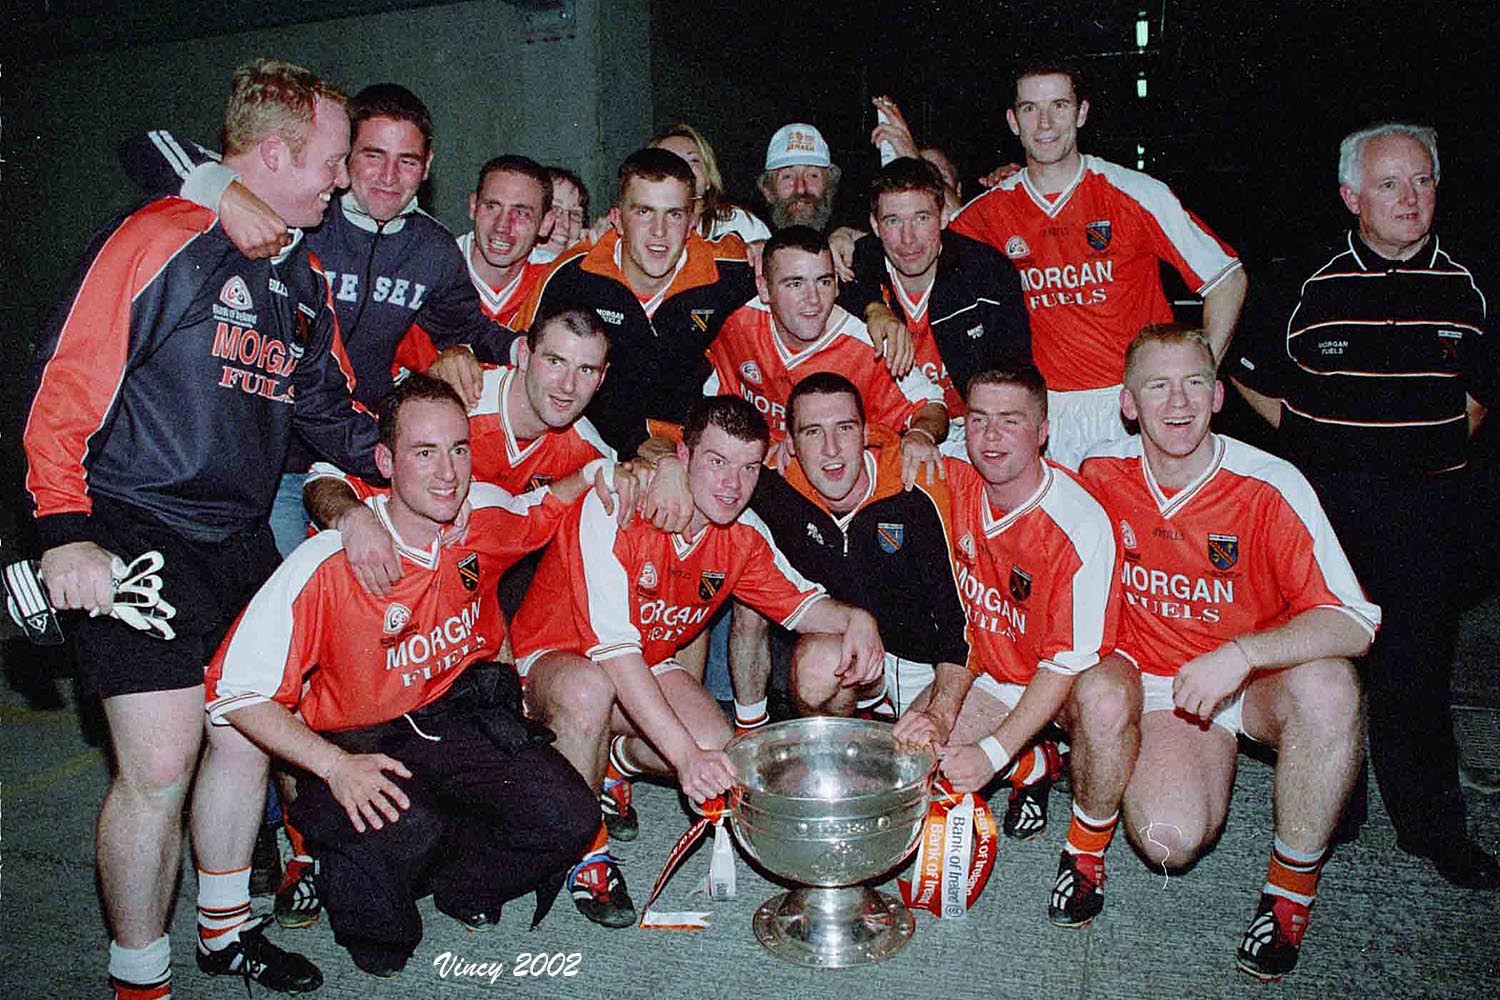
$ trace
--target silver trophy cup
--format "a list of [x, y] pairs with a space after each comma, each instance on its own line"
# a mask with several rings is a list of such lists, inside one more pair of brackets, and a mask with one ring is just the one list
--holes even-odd
[[899, 898], [860, 884], [895, 868], [915, 847], [926, 815], [935, 759], [931, 749], [913, 751], [898, 746], [887, 724], [816, 716], [772, 725], [735, 738], [726, 748], [738, 780], [730, 795], [730, 822], [737, 839], [752, 858], [773, 873], [806, 886], [772, 897], [759, 907], [752, 922], [758, 940], [774, 954], [801, 965], [838, 968], [877, 962], [902, 949], [914, 931], [914, 917]]

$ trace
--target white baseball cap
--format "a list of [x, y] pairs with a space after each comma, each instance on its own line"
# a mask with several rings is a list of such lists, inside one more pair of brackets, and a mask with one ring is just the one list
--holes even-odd
[[773, 136], [767, 149], [765, 171], [773, 171], [784, 167], [808, 165], [827, 168], [831, 166], [830, 148], [820, 133], [813, 125], [802, 123], [791, 123], [780, 128]]

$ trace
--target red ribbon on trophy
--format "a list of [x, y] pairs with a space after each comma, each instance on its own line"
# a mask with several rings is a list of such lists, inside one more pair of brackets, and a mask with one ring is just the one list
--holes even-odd
[[669, 854], [663, 870], [647, 899], [639, 925], [642, 928], [672, 930], [702, 930], [708, 927], [709, 913], [692, 911], [668, 912], [654, 910], [653, 905], [680, 864], [696, 845], [711, 824], [715, 830], [713, 847], [708, 875], [702, 887], [714, 901], [733, 899], [736, 893], [736, 874], [733, 851], [728, 832], [724, 825], [726, 809], [723, 797], [716, 797], [695, 808], [702, 814], [678, 840]]

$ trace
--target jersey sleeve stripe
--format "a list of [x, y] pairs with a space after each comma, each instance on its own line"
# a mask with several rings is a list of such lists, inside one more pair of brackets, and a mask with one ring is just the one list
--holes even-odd
[[584, 443], [598, 452], [600, 456], [618, 462], [618, 457], [615, 449], [606, 443], [593, 424], [585, 417], [581, 417], [574, 423], [574, 429], [578, 436]]
[[186, 248], [217, 222], [213, 214], [176, 198], [154, 202], [127, 218], [105, 241], [87, 270], [58, 333], [56, 344], [44, 368], [21, 441], [29, 461], [25, 484], [39, 517], [62, 513], [91, 513], [86, 467], [89, 439], [99, 431], [115, 404], [134, 343], [131, 317], [136, 300]]
[[1042, 509], [1068, 537], [1079, 563], [1071, 582], [1071, 649], [1060, 651], [1049, 660], [1059, 672], [1076, 674], [1096, 664], [1103, 646], [1116, 570], [1116, 549], [1110, 521], [1100, 505], [1080, 486], [1066, 474], [1056, 473], [1053, 487], [1043, 500]]
[[643, 650], [641, 637], [630, 616], [631, 582], [615, 551], [618, 534], [617, 519], [605, 512], [596, 494], [592, 490], [586, 495], [580, 514], [578, 542], [582, 559], [588, 627], [595, 641], [585, 654], [592, 659], [605, 658]]
[[1165, 184], [1149, 176], [1090, 156], [1086, 158], [1088, 168], [1103, 175], [1111, 185], [1137, 203], [1181, 256], [1201, 294], [1224, 276], [1236, 263], [1234, 253], [1185, 208]]

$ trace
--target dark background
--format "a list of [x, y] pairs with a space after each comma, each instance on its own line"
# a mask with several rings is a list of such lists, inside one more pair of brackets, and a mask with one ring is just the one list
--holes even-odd
[[[1003, 119], [1015, 68], [1038, 57], [1069, 60], [1083, 71], [1092, 108], [1080, 141], [1084, 150], [1132, 167], [1140, 160], [1245, 258], [1252, 284], [1269, 262], [1332, 236], [1351, 220], [1336, 195], [1337, 142], [1344, 133], [1392, 117], [1435, 125], [1444, 163], [1437, 228], [1483, 255], [1492, 241], [1500, 167], [1493, 156], [1494, 2], [1390, 3], [1375, 0], [1058, 2], [1003, 0], [899, 4], [867, 0], [788, 4], [631, 0], [649, 24], [650, 51], [620, 53], [620, 25], [599, 30], [598, 46], [618, 46], [612, 58], [649, 62], [652, 126], [684, 119], [700, 127], [715, 145], [731, 195], [751, 205], [769, 135], [783, 123], [802, 119], [822, 129], [845, 173], [838, 218], [859, 223], [866, 215], [864, 190], [878, 162], [867, 135], [874, 122], [868, 96], [887, 92], [903, 106], [920, 143], [942, 145], [959, 166], [967, 197], [977, 193], [976, 176], [1021, 154]], [[218, 39], [264, 25], [338, 39], [334, 56], [310, 64], [352, 92], [372, 80], [372, 60], [399, 81], [425, 43], [419, 33], [396, 39], [362, 37], [349, 15], [396, 11], [393, 17], [492, 18], [500, 31], [528, 30], [557, 3], [547, 0], [454, 4], [392, 0], [332, 0], [316, 6], [289, 0], [203, 4], [177, 0], [132, 4], [109, 0], [35, 0], [11, 8], [0, 84], [5, 124], [33, 104], [65, 107], [88, 96], [29, 92], [51, 64], [183, 39]], [[31, 342], [85, 245], [89, 230], [135, 196], [102, 155], [100, 189], [64, 199], [37, 197], [48, 168], [8, 131], [0, 137], [7, 235], [0, 308], [4, 386], [0, 473], [7, 485], [20, 482], [14, 430]], [[431, 55], [443, 75], [452, 61], [453, 89], [421, 88], [437, 119], [460, 122], [485, 80], [510, 80], [512, 103], [494, 113], [523, 117], [532, 134], [553, 127], [514, 95], [515, 70], [500, 60], [476, 66], [461, 51]], [[422, 205], [462, 232], [468, 170], [454, 168], [452, 139], [440, 151]], [[223, 95], [153, 82], [163, 88], [164, 106], [140, 113], [155, 125], [213, 120]], [[118, 134], [69, 134], [66, 114], [48, 118], [47, 151], [109, 148], [141, 126], [120, 121]], [[1261, 428], [1232, 407], [1226, 427], [1254, 440]], [[22, 519], [18, 498], [0, 505], [0, 536]], [[596, 213], [612, 198], [603, 169], [593, 177]], [[580, 18], [608, 0], [563, 1]], [[624, 120], [605, 92], [597, 116]], [[1137, 46], [1136, 20], [1150, 25], [1147, 46]], [[1169, 277], [1169, 294], [1187, 300], [1186, 290]], [[35, 219], [61, 219], [57, 226], [39, 231]], [[1147, 80], [1147, 98], [1135, 94], [1139, 76]], [[607, 8], [618, 21], [628, 4]]]

